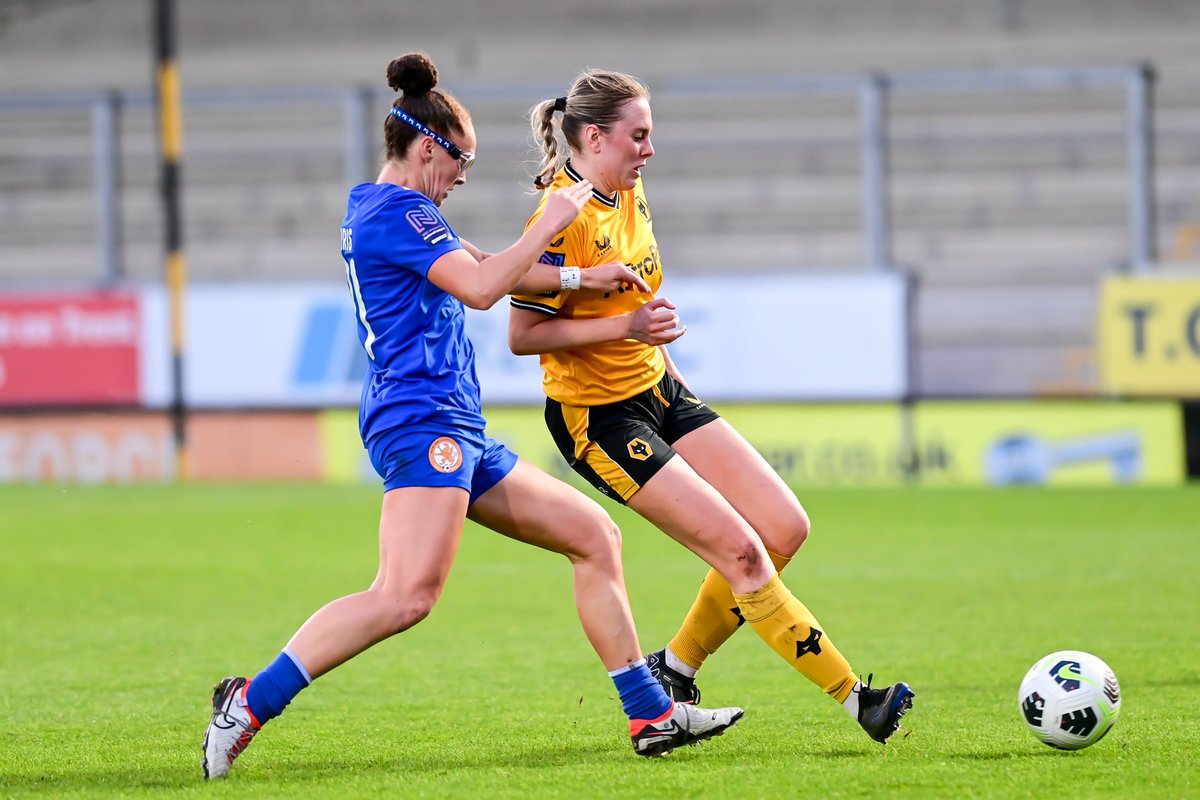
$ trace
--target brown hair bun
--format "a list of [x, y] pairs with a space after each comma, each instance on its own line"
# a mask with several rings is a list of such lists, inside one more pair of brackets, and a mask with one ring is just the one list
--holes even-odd
[[430, 58], [424, 53], [414, 52], [399, 57], [390, 62], [387, 69], [388, 84], [394, 91], [401, 92], [407, 96], [418, 97], [426, 94], [436, 86], [438, 74], [435, 66]]

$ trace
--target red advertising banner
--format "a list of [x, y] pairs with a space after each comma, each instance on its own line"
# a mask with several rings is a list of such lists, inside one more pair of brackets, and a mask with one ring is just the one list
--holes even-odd
[[35, 405], [130, 404], [139, 403], [139, 343], [141, 320], [138, 297], [134, 292], [100, 291], [84, 293], [0, 294], [0, 405]]

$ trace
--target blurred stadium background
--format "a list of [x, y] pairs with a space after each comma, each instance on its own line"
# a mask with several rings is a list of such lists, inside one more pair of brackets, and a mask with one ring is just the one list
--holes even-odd
[[[478, 167], [443, 210], [459, 232], [488, 250], [507, 245], [530, 213], [527, 107], [562, 92], [582, 67], [607, 66], [640, 75], [653, 90], [656, 150], [645, 179], [672, 296], [692, 330], [678, 344], [685, 373], [793, 482], [810, 484], [1181, 483], [1200, 469], [1200, 6], [1193, 0], [740, 0], [446, 2], [181, 0], [177, 9], [183, 104], [183, 235], [188, 274], [184, 387], [188, 416], [188, 473], [196, 478], [366, 480], [354, 412], [361, 372], [336, 240], [348, 185], [375, 176], [389, 59], [414, 48], [428, 51], [442, 70], [441, 83], [472, 109], [480, 142]], [[170, 480], [176, 474], [170, 420], [172, 397], [154, 87], [152, 4], [149, 0], [0, 0], [0, 480]], [[546, 467], [563, 472], [540, 424], [537, 362], [506, 354], [502, 307], [472, 320], [494, 432]]]

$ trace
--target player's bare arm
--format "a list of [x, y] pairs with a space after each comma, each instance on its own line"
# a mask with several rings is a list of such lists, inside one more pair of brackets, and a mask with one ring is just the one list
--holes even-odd
[[[579, 290], [607, 291], [633, 290], [649, 293], [650, 288], [641, 276], [619, 261], [613, 261], [591, 267], [579, 269]], [[511, 293], [518, 294], [532, 294], [563, 290], [563, 269], [572, 269], [539, 263], [534, 264]]]
[[459, 241], [463, 248], [467, 250], [477, 262], [481, 262], [493, 256], [494, 254], [483, 251], [468, 241], [460, 237]]
[[653, 346], [664, 345], [676, 340], [686, 332], [687, 326], [681, 325], [673, 303], [665, 298], [655, 298], [631, 313], [590, 319], [571, 319], [548, 316], [539, 312], [516, 308], [510, 310], [509, 347], [516, 355], [529, 355], [577, 348], [600, 343], [625, 339], [634, 339]]
[[[585, 181], [556, 191], [547, 200], [544, 212], [537, 222], [530, 226], [518, 241], [500, 253], [481, 261], [468, 249], [457, 249], [446, 253], [437, 259], [429, 269], [428, 278], [441, 289], [453, 295], [469, 307], [476, 309], [487, 309], [512, 290], [545, 250], [552, 239], [576, 217], [591, 194], [591, 184]], [[482, 253], [476, 248], [471, 248], [477, 253]]]

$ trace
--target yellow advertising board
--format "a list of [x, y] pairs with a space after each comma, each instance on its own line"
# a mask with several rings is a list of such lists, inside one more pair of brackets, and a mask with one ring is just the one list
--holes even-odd
[[[889, 404], [840, 405], [770, 404], [717, 404], [716, 409], [737, 428], [791, 485], [881, 486], [898, 484], [902, 475], [899, 407]], [[566, 464], [547, 432], [541, 407], [506, 407], [485, 408], [489, 434], [551, 474], [581, 488], [588, 486]], [[326, 460], [325, 478], [334, 481], [375, 479], [358, 438], [357, 411], [333, 410], [324, 412], [322, 423], [322, 446]]]
[[904, 479], [907, 447], [903, 445], [903, 429], [900, 407], [894, 404], [793, 404], [771, 405], [761, 404], [715, 405], [716, 410], [738, 430], [791, 486], [896, 486]]
[[[907, 408], [894, 404], [718, 404], [714, 406], [766, 459], [793, 488], [841, 486], [924, 486], [1042, 484], [1049, 485], [1180, 484], [1185, 478], [1181, 409], [1174, 402], [1044, 401], [928, 401]], [[486, 409], [490, 434], [545, 470], [583, 489], [587, 486], [566, 465], [546, 432], [540, 407], [495, 407]], [[328, 411], [322, 424], [327, 480], [377, 480], [358, 440], [356, 411]]]
[[[717, 404], [713, 407], [738, 430], [791, 486], [875, 486], [898, 485], [902, 476], [900, 411], [893, 404], [836, 405], [828, 404]], [[585, 485], [568, 467], [546, 431], [542, 409], [514, 408], [486, 409], [490, 434], [550, 473], [581, 487]]]
[[1181, 411], [1177, 402], [1040, 401], [1007, 402], [931, 402], [918, 404], [915, 409], [915, 430], [920, 447], [944, 453], [945, 469], [922, 471], [921, 485], [1046, 485], [1179, 484], [1186, 478]]
[[1200, 274], [1188, 276], [1168, 275], [1146, 277], [1111, 277], [1103, 283], [1098, 311], [1099, 375], [1101, 389], [1108, 393], [1132, 396], [1200, 397]]

